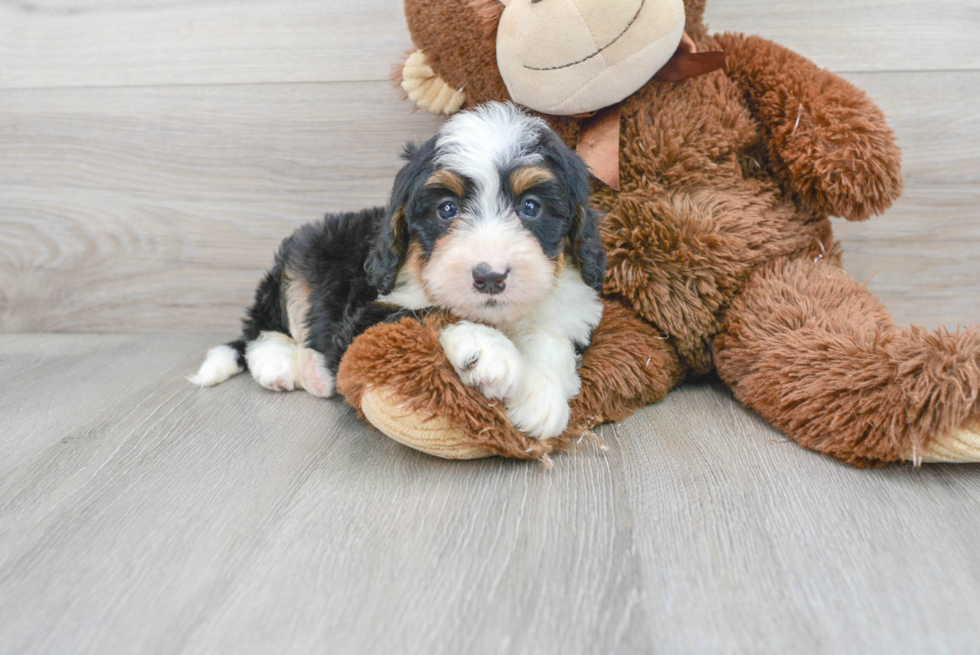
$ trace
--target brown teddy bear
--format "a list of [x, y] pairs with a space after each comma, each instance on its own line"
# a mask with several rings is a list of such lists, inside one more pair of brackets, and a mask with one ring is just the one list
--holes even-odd
[[758, 37], [708, 33], [702, 19], [706, 0], [405, 0], [408, 23], [417, 51], [408, 57], [400, 81], [408, 96], [430, 111], [446, 113], [491, 100], [513, 100], [543, 114], [569, 145], [577, 146], [597, 175], [592, 204], [605, 216], [600, 228], [608, 254], [604, 317], [580, 366], [582, 386], [566, 433], [552, 440], [535, 440], [515, 430], [502, 408], [462, 383], [439, 349], [438, 320], [377, 326], [357, 339], [342, 363], [337, 383], [348, 401], [387, 435], [421, 450], [452, 459], [496, 455], [547, 460], [601, 422], [620, 420], [685, 381], [717, 374], [740, 400], [803, 446], [861, 467], [896, 461], [980, 461], [980, 335], [973, 329], [952, 333], [897, 326], [879, 300], [842, 270], [839, 245], [833, 238], [829, 216], [861, 221], [886, 210], [901, 194], [900, 152], [881, 112], [862, 91], [790, 50]]

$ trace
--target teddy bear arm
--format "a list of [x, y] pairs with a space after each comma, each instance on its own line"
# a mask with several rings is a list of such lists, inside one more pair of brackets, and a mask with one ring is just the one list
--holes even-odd
[[423, 321], [411, 319], [375, 326], [356, 338], [342, 360], [337, 379], [338, 389], [346, 401], [387, 436], [418, 450], [449, 459], [465, 459], [494, 455], [525, 459], [546, 459], [549, 453], [565, 450], [578, 441], [587, 430], [602, 422], [624, 419], [641, 407], [662, 398], [683, 376], [677, 354], [655, 329], [618, 303], [606, 300], [604, 314], [579, 369], [581, 391], [570, 403], [571, 417], [566, 431], [558, 437], [544, 440], [531, 438], [514, 428], [501, 401], [493, 401], [462, 382], [445, 355], [439, 341], [439, 331], [452, 319], [439, 313]]
[[618, 302], [605, 299], [602, 321], [593, 334], [591, 344], [585, 353], [579, 371], [582, 386], [580, 392], [572, 402], [570, 426], [581, 426], [588, 429], [600, 423], [623, 420], [645, 405], [659, 401], [683, 380], [684, 370], [675, 348], [658, 330]]
[[836, 75], [819, 67], [793, 51], [760, 37], [737, 34], [724, 34], [714, 37], [727, 54], [728, 74], [745, 93], [751, 109], [761, 123], [778, 172], [812, 209], [851, 220], [863, 220], [883, 212], [900, 196], [902, 190], [901, 157], [894, 135], [881, 111], [863, 91]]

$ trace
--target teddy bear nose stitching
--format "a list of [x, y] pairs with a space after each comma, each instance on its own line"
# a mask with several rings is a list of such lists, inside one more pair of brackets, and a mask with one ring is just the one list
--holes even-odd
[[494, 295], [502, 292], [506, 287], [506, 281], [509, 271], [500, 272], [491, 270], [490, 266], [485, 263], [480, 263], [473, 269], [472, 274], [474, 280], [473, 285], [478, 292]]

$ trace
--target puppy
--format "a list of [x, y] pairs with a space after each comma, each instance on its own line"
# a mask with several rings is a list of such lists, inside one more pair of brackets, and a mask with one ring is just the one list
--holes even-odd
[[533, 437], [548, 438], [562, 434], [569, 420], [568, 400], [578, 393], [577, 356], [587, 345], [603, 311], [599, 296], [607, 263], [598, 232], [598, 217], [589, 207], [589, 174], [585, 164], [541, 121], [508, 104], [491, 103], [454, 116], [426, 144], [407, 146], [387, 207], [326, 217], [322, 221], [302, 227], [283, 242], [272, 267], [259, 286], [239, 340], [211, 350], [192, 382], [207, 387], [247, 369], [264, 388], [281, 391], [302, 388], [320, 397], [334, 396], [336, 374], [341, 358], [354, 338], [375, 324], [442, 309], [460, 320], [441, 330], [440, 343], [462, 381], [492, 399], [502, 399], [515, 426]]

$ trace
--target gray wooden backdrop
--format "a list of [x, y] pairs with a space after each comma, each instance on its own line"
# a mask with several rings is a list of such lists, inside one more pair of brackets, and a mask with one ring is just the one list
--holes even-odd
[[[0, 330], [11, 332], [232, 332], [260, 271], [269, 264], [274, 245], [295, 226], [329, 211], [383, 203], [402, 142], [431, 135], [438, 121], [402, 102], [388, 80], [391, 69], [411, 46], [399, 0], [203, 0], [193, 3], [153, 0], [131, 4], [105, 0], [0, 2]], [[712, 29], [749, 31], [777, 40], [866, 88], [885, 110], [905, 150], [906, 196], [894, 209], [866, 224], [839, 224], [848, 270], [882, 296], [900, 320], [928, 325], [971, 323], [980, 309], [980, 129], [980, 8], [976, 1], [711, 0], [707, 17]]]

